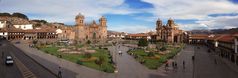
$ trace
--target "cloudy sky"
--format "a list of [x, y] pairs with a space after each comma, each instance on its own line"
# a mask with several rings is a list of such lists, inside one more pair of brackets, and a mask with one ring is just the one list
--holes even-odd
[[151, 30], [155, 30], [155, 23], [158, 18], [163, 20], [164, 25], [170, 17], [179, 25], [180, 29], [186, 30], [201, 29], [211, 29], [226, 28], [224, 29], [238, 27], [238, 0], [0, 0], [0, 12], [7, 12], [11, 13], [16, 12], [20, 12], [25, 14], [31, 19], [41, 19], [46, 20], [50, 22], [60, 22], [71, 25], [75, 24], [74, 20], [75, 16], [79, 13], [83, 14], [86, 18], [86, 22], [92, 22], [93, 19], [98, 20], [101, 16], [105, 16], [108, 21], [108, 29], [111, 30], [128, 32], [132, 33], [143, 32]]

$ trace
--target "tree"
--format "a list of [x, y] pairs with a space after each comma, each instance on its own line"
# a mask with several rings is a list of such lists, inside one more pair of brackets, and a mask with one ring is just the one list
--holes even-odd
[[162, 51], [164, 51], [168, 49], [164, 46], [163, 46], [159, 49]]
[[90, 44], [91, 44], [91, 41], [89, 40], [85, 43]]
[[35, 46], [37, 44], [38, 40], [33, 40], [32, 44], [33, 43]]
[[45, 24], [48, 23], [46, 20], [30, 20], [32, 21]]
[[29, 18], [25, 15], [21, 13], [13, 13], [12, 15], [13, 17], [17, 17], [25, 19], [29, 20], [27, 19]]
[[149, 52], [147, 56], [152, 57], [156, 55], [152, 52]]
[[145, 39], [140, 39], [138, 43], [138, 46], [142, 46], [143, 47], [148, 46], [148, 41]]
[[92, 57], [91, 53], [86, 52], [84, 55], [85, 58], [91, 58]]
[[11, 14], [7, 13], [0, 13], [0, 16], [11, 16]]
[[102, 56], [98, 56], [100, 57], [96, 60], [95, 61], [96, 64], [101, 65], [105, 62], [105, 58]]

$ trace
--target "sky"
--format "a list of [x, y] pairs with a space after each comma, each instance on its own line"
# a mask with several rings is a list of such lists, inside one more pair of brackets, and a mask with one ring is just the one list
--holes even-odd
[[176, 24], [178, 25], [180, 29], [185, 30], [191, 30], [204, 29], [208, 30], [213, 29], [225, 29], [234, 28], [238, 27], [238, 0], [0, 0], [0, 12], [6, 12], [10, 13], [19, 12], [26, 14], [30, 19], [39, 19], [46, 20], [49, 22], [59, 22], [64, 23], [70, 25], [75, 25], [75, 16], [80, 13], [84, 15], [87, 23], [89, 23], [94, 20], [98, 21], [101, 16], [105, 16], [107, 18], [107, 22], [108, 30], [118, 31], [132, 33], [138, 33], [150, 31], [155, 30], [156, 26], [155, 24], [158, 19], [161, 19], [163, 22], [163, 24], [166, 24], [168, 19], [170, 18], [174, 19]]

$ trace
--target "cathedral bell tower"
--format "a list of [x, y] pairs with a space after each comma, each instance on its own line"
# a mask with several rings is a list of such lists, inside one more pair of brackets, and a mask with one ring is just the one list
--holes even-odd
[[169, 28], [173, 28], [173, 26], [175, 26], [174, 20], [170, 18], [168, 21], [166, 26], [171, 27]]
[[156, 30], [160, 29], [161, 28], [163, 24], [162, 25], [162, 20], [158, 19], [156, 22]]
[[76, 22], [76, 26], [83, 26], [84, 24], [84, 16], [80, 13], [76, 16], [75, 20]]
[[106, 25], [107, 21], [106, 18], [103, 16], [102, 16], [99, 20], [101, 26], [108, 26]]

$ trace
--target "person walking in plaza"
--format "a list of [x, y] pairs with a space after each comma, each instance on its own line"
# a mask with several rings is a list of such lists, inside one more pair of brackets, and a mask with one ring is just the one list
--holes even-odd
[[192, 61], [194, 62], [195, 58], [194, 54], [192, 57]]
[[57, 78], [62, 78], [61, 66], [60, 68], [59, 66], [59, 70], [58, 73]]
[[174, 63], [174, 68], [177, 73], [178, 65], [177, 67], [177, 62]]
[[185, 61], [183, 59], [183, 69], [185, 69]]
[[165, 63], [165, 70], [168, 71], [169, 64], [168, 61]]
[[173, 70], [175, 70], [175, 62], [173, 60], [172, 63]]
[[2, 50], [2, 58], [4, 58], [4, 52]]
[[217, 60], [215, 59], [214, 58], [214, 63], [217, 64]]

